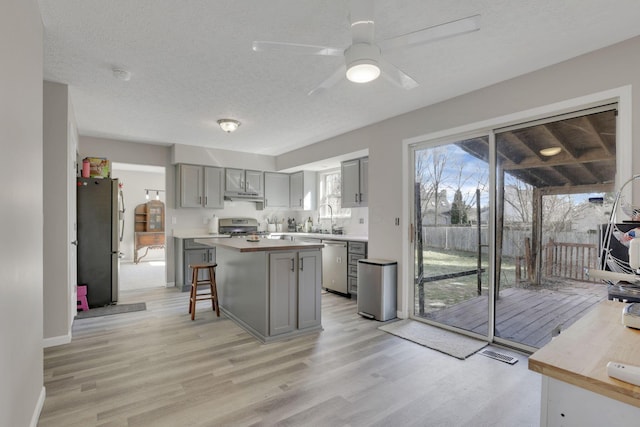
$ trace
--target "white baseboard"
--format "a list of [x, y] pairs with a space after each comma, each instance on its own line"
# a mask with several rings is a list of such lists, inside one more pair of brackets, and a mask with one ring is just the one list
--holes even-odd
[[46, 391], [44, 386], [43, 386], [34, 410], [30, 424], [29, 423], [30, 427], [37, 427], [37, 426], [39, 419], [44, 403], [46, 395]]
[[72, 338], [71, 332], [70, 331], [67, 335], [61, 336], [52, 337], [43, 339], [43, 348], [53, 347], [56, 346], [70, 343]]
[[405, 312], [398, 310], [397, 313], [397, 317], [400, 319], [407, 319], [408, 317], [408, 316]]
[[173, 282], [167, 282], [166, 285], [167, 288], [175, 287], [175, 281]]

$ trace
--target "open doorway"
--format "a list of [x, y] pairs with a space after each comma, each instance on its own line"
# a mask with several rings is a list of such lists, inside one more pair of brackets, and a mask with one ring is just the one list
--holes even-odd
[[122, 163], [112, 163], [112, 178], [119, 178], [124, 204], [124, 210], [121, 214], [120, 225], [120, 262], [119, 289], [122, 291], [166, 286], [166, 238], [163, 227], [153, 229], [157, 231], [154, 242], [140, 242], [139, 228], [137, 222], [140, 211], [150, 203], [158, 203], [152, 207], [155, 214], [164, 216], [165, 196], [165, 167]]

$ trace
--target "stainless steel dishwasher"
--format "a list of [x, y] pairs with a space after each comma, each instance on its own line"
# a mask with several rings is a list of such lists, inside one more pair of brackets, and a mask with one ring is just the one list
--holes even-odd
[[344, 295], [348, 295], [347, 282], [347, 243], [342, 241], [323, 240], [324, 247], [322, 250], [322, 279], [323, 287], [329, 291], [335, 292]]

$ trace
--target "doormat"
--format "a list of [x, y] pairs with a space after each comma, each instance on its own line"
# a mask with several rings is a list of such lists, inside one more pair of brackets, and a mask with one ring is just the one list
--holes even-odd
[[79, 311], [76, 316], [76, 319], [80, 319], [112, 315], [123, 313], [127, 313], [141, 311], [146, 311], [146, 303], [142, 302], [143, 303], [121, 304], [111, 305], [102, 307], [92, 308], [87, 311]]
[[463, 360], [477, 352], [489, 344], [487, 342], [469, 337], [416, 321], [407, 319], [380, 326], [378, 329], [429, 348]]

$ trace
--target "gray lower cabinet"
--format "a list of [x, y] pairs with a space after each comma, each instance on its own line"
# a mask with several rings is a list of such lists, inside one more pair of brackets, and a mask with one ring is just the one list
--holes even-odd
[[[183, 291], [189, 291], [192, 279], [192, 272], [188, 265], [206, 263], [216, 263], [216, 249], [208, 246], [195, 243], [193, 239], [180, 239], [176, 238], [175, 241], [176, 276], [176, 286]], [[206, 278], [206, 270], [201, 270], [198, 279], [202, 280]]]
[[321, 325], [321, 294], [320, 290], [321, 286], [322, 260], [321, 251], [306, 252], [300, 251], [298, 257], [298, 320], [298, 328], [301, 329], [319, 326]]
[[269, 268], [269, 297], [270, 301], [269, 324], [269, 334], [273, 336], [293, 331], [296, 327], [297, 284], [296, 271], [297, 258], [295, 252], [270, 253]]
[[270, 301], [269, 322], [269, 334], [272, 336], [292, 332], [298, 329], [303, 329], [320, 326], [321, 322], [320, 308], [321, 298], [320, 288], [321, 284], [321, 255], [319, 251], [275, 252], [269, 255], [269, 297]]
[[353, 296], [357, 295], [357, 290], [358, 260], [361, 259], [366, 258], [367, 252], [367, 242], [362, 242], [348, 241], [348, 256], [347, 281], [348, 293]]

